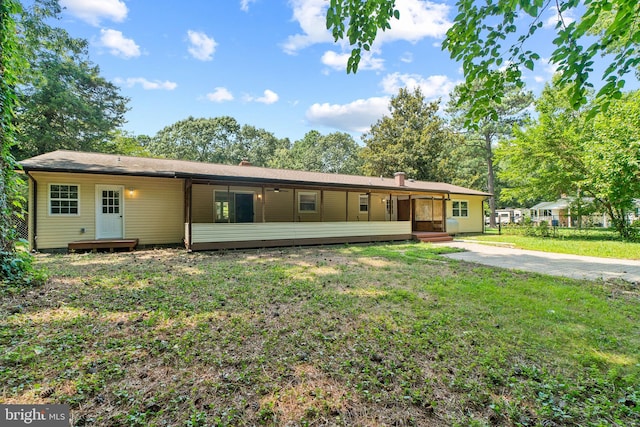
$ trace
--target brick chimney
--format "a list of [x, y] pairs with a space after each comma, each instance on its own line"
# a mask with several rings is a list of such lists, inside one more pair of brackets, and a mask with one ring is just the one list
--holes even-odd
[[403, 172], [396, 172], [394, 175], [396, 184], [401, 187], [405, 186], [405, 180], [406, 174]]
[[247, 158], [243, 158], [241, 162], [240, 161], [239, 166], [252, 166], [251, 162], [249, 162]]

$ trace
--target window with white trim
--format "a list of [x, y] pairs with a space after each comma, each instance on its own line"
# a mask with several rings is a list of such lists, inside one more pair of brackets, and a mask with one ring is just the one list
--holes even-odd
[[368, 213], [369, 209], [369, 196], [365, 194], [359, 196], [359, 213]]
[[313, 192], [298, 192], [298, 212], [303, 213], [313, 213], [317, 212], [317, 193]]
[[452, 202], [452, 206], [453, 210], [452, 215], [454, 217], [468, 217], [468, 201], [454, 200]]
[[49, 184], [49, 211], [50, 215], [79, 215], [79, 185], [59, 184]]

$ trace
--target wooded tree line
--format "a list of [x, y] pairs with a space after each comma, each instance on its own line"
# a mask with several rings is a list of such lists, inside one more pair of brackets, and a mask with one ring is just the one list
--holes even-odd
[[[10, 221], [22, 209], [18, 180], [14, 172], [15, 160], [58, 149], [64, 149], [153, 156], [235, 164], [246, 156], [254, 165], [348, 174], [389, 175], [400, 170], [419, 180], [443, 181], [489, 191], [497, 195], [490, 207], [556, 197], [561, 193], [591, 195], [612, 217], [622, 236], [630, 236], [622, 218], [629, 208], [631, 198], [640, 196], [640, 112], [638, 92], [623, 93], [624, 81], [621, 76], [640, 66], [638, 18], [640, 7], [634, 0], [617, 0], [596, 11], [589, 3], [584, 21], [562, 27], [554, 57], [560, 67], [558, 77], [535, 103], [536, 114], [529, 118], [532, 95], [524, 89], [519, 65], [532, 69], [537, 53], [520, 51], [521, 41], [511, 52], [511, 61], [503, 72], [493, 69], [501, 59], [501, 35], [513, 34], [518, 10], [535, 17], [544, 9], [538, 2], [500, 3], [498, 7], [474, 9], [471, 0], [458, 2], [459, 14], [444, 43], [455, 59], [462, 61], [467, 82], [454, 90], [448, 103], [427, 102], [420, 91], [403, 89], [390, 100], [389, 114], [379, 119], [358, 143], [349, 134], [337, 132], [326, 135], [311, 130], [299, 141], [278, 138], [268, 131], [241, 124], [231, 117], [189, 118], [168, 126], [153, 136], [133, 135], [121, 130], [129, 99], [121, 95], [118, 87], [103, 78], [88, 56], [87, 41], [71, 37], [66, 31], [44, 23], [59, 16], [60, 6], [56, 0], [36, 0], [25, 7], [17, 0], [0, 0], [0, 91], [2, 130], [0, 197], [2, 253], [13, 253], [15, 240]], [[356, 71], [360, 49], [369, 50], [378, 29], [388, 28], [390, 20], [399, 17], [390, 0], [332, 0], [326, 20], [338, 40], [346, 34], [351, 44], [358, 44], [350, 61], [350, 71]], [[585, 79], [592, 65], [587, 61], [603, 51], [614, 55], [604, 86], [596, 95]], [[581, 52], [580, 37], [591, 34], [596, 40], [579, 62], [573, 49]], [[482, 22], [501, 16], [505, 22], [491, 29], [487, 38], [480, 37], [487, 28]], [[575, 7], [575, 2], [559, 3], [559, 14]], [[539, 26], [535, 20], [526, 34], [533, 35]], [[345, 21], [356, 27], [345, 27]]]

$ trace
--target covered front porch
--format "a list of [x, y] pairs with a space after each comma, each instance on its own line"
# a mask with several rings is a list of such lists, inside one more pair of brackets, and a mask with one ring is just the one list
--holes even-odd
[[446, 222], [444, 218], [446, 195], [400, 191], [386, 191], [367, 188], [349, 187], [321, 187], [274, 183], [256, 184], [185, 180], [185, 245], [188, 250], [202, 250], [285, 246], [403, 240], [411, 240], [413, 231], [446, 231]]

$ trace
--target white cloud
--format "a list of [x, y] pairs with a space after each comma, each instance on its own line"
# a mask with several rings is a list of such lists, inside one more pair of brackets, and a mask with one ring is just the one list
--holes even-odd
[[131, 58], [140, 56], [140, 49], [133, 39], [128, 39], [123, 36], [122, 32], [110, 29], [101, 29], [101, 44], [110, 49], [111, 54], [125, 58]]
[[553, 76], [557, 70], [557, 65], [550, 62], [550, 58], [543, 57], [539, 60], [542, 66], [540, 70], [541, 74], [536, 75], [533, 77], [535, 82], [540, 83], [544, 83], [552, 80]]
[[562, 13], [562, 15], [558, 12], [557, 8], [550, 8], [549, 12], [549, 16], [545, 22], [544, 28], [551, 29], [555, 28], [558, 22], [562, 21], [566, 25], [568, 25], [575, 21], [575, 16], [574, 18], [573, 10], [568, 10]]
[[157, 80], [151, 81], [141, 77], [132, 78], [122, 79], [118, 78], [113, 81], [117, 84], [123, 84], [129, 87], [133, 87], [136, 85], [140, 85], [145, 90], [173, 90], [177, 87], [177, 83], [169, 81], [163, 81]]
[[217, 44], [214, 39], [209, 37], [203, 32], [198, 32], [189, 30], [187, 34], [191, 45], [188, 49], [189, 53], [195, 58], [202, 61], [208, 61], [212, 60]]
[[249, 10], [249, 5], [257, 0], [242, 0], [240, 1], [241, 5], [241, 10], [245, 12], [248, 12]]
[[368, 99], [360, 99], [347, 104], [333, 104], [325, 103], [321, 104], [317, 103], [312, 105], [306, 112], [306, 119], [313, 125], [320, 125], [349, 132], [365, 132], [378, 120], [389, 113], [388, 108], [390, 99], [387, 97], [373, 97]]
[[396, 0], [396, 7], [401, 15], [399, 20], [392, 19], [390, 22], [391, 29], [384, 32], [379, 32], [379, 39], [375, 42], [385, 42], [399, 40], [409, 41], [414, 43], [421, 40], [426, 37], [438, 38], [443, 38], [452, 24], [448, 19], [450, 7], [444, 3], [435, 3], [430, 1], [416, 0]]
[[[323, 64], [333, 69], [342, 71], [346, 70], [347, 64], [350, 54], [348, 53], [339, 53], [332, 51], [326, 51], [321, 58]], [[384, 59], [374, 56], [374, 51], [364, 52], [359, 63], [359, 70], [380, 70], [384, 69]]]
[[400, 57], [400, 61], [406, 63], [412, 63], [413, 61], [413, 54], [410, 52], [406, 52]]
[[326, 0], [292, 0], [291, 2], [293, 9], [293, 20], [298, 22], [303, 33], [289, 36], [287, 40], [282, 46], [284, 51], [289, 54], [294, 54], [299, 50], [317, 43], [329, 43], [333, 41], [333, 37], [326, 27], [326, 11], [328, 3]]
[[553, 76], [557, 71], [558, 66], [557, 65], [550, 62], [550, 58], [542, 57], [541, 60], [544, 65], [543, 64], [543, 69], [549, 76]]
[[264, 93], [263, 97], [256, 98], [255, 101], [261, 103], [268, 104], [272, 104], [278, 101], [280, 99], [279, 98], [278, 94], [268, 89], [264, 91]]
[[406, 87], [407, 89], [412, 90], [418, 86], [426, 99], [431, 99], [448, 96], [458, 82], [452, 81], [448, 76], [442, 75], [435, 75], [424, 78], [423, 76], [415, 74], [402, 74], [397, 72], [383, 77], [381, 84], [385, 93], [395, 95], [399, 92], [400, 88]]
[[232, 101], [234, 98], [231, 92], [227, 89], [223, 87], [216, 87], [213, 92], [207, 94], [206, 97], [209, 101], [221, 103], [227, 101]]
[[[385, 42], [400, 40], [406, 40], [414, 43], [426, 37], [442, 38], [452, 24], [447, 17], [450, 7], [443, 3], [437, 3], [421, 0], [396, 0], [396, 7], [400, 13], [400, 20], [390, 20], [391, 29], [386, 31], [379, 31], [374, 47], [378, 47]], [[333, 43], [333, 38], [331, 34], [326, 28], [326, 10], [329, 3], [325, 0], [292, 0], [293, 14], [293, 20], [299, 23], [302, 33], [290, 36], [282, 47], [286, 53], [293, 54], [302, 49], [317, 43]]]
[[326, 51], [322, 56], [321, 60], [323, 64], [337, 70], [342, 70], [346, 69], [348, 59], [350, 55], [348, 53], [344, 53], [340, 54], [334, 51]]
[[126, 18], [128, 11], [126, 4], [122, 1], [118, 0], [60, 0], [60, 5], [64, 8], [72, 15], [77, 17], [94, 26], [99, 26], [101, 19], [108, 19], [117, 22], [121, 22]]
[[254, 97], [250, 95], [245, 95], [243, 99], [247, 102], [255, 102], [267, 104], [273, 104], [279, 100], [278, 94], [271, 90], [268, 89], [263, 92], [263, 97]]

